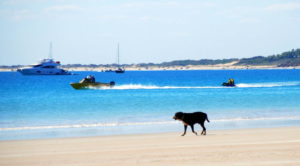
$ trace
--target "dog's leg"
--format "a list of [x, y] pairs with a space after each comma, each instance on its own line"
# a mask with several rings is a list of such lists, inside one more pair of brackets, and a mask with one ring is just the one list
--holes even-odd
[[197, 132], [194, 131], [194, 125], [191, 125], [192, 132], [196, 134], [197, 136]]
[[180, 136], [184, 136], [186, 134], [187, 126], [188, 125], [184, 125], [184, 133]]
[[199, 124], [201, 125], [201, 126], [203, 130], [202, 129], [201, 135], [206, 135], [206, 129], [204, 125], [204, 122]]

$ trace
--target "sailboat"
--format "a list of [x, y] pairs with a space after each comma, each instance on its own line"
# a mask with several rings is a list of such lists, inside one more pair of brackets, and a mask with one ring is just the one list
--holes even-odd
[[120, 66], [119, 61], [120, 60], [119, 55], [119, 44], [118, 42], [117, 51], [117, 59], [118, 67], [116, 71], [115, 69], [115, 73], [124, 73], [125, 71], [125, 69]]

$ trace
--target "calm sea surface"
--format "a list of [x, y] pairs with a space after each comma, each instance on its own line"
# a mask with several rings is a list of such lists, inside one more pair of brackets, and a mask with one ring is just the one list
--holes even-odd
[[[171, 119], [175, 112], [192, 112], [199, 111], [206, 112], [211, 122], [206, 124], [208, 130], [225, 129], [271, 127], [286, 126], [300, 126], [300, 70], [296, 69], [289, 70], [212, 70], [190, 71], [128, 71], [124, 74], [97, 72], [74, 72], [79, 75], [57, 76], [24, 76], [16, 72], [0, 72], [0, 140], [71, 137], [148, 133], [175, 132], [181, 133], [183, 129], [182, 124]], [[89, 74], [95, 75], [97, 81], [104, 82], [116, 81], [115, 88], [102, 89], [74, 90], [68, 83], [77, 81]], [[237, 87], [233, 88], [221, 87], [221, 83], [227, 81], [228, 77], [236, 80]], [[200, 130], [200, 126], [196, 126], [196, 130]]]

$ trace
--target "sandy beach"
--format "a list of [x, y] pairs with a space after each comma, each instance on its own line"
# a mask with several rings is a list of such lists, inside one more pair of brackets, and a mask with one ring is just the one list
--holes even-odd
[[179, 136], [181, 131], [177, 133], [151, 134], [141, 135], [105, 136], [98, 137], [78, 138], [47, 139], [41, 140], [0, 141], [0, 165], [7, 166], [82, 166], [92, 166], [96, 165], [115, 166], [133, 166], [131, 165], [144, 166], [152, 165], [166, 166], [170, 165], [175, 166], [201, 165], [224, 166], [244, 166], [266, 166], [270, 165], [283, 166], [300, 166], [300, 127], [283, 127], [281, 128], [247, 129], [237, 130], [230, 130], [208, 131], [208, 135], [204, 136], [195, 136], [190, 132], [184, 137]]

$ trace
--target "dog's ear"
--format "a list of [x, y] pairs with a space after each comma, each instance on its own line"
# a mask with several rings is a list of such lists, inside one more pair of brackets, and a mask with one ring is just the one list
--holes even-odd
[[175, 115], [175, 117], [179, 118], [177, 119], [182, 119], [183, 115], [183, 112], [177, 112]]

